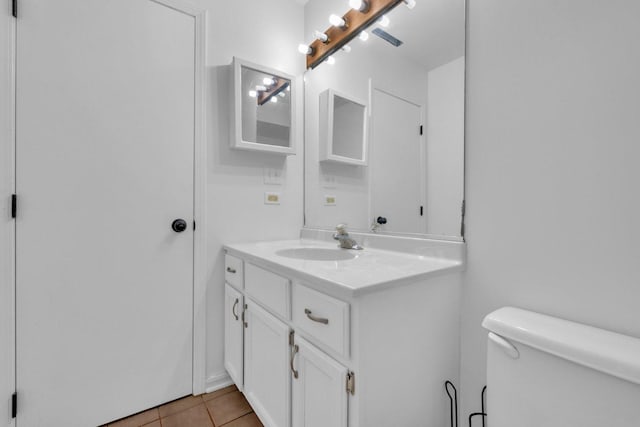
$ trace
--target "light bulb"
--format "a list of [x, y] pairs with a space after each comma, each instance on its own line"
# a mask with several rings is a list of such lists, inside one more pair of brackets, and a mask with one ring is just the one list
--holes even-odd
[[329, 22], [334, 26], [344, 28], [346, 25], [346, 21], [341, 17], [337, 15], [333, 14], [329, 17]]
[[349, 4], [351, 8], [357, 10], [361, 12], [365, 12], [368, 11], [369, 7], [369, 2], [366, 0], [349, 0]]
[[271, 102], [276, 103], [278, 102], [278, 98], [274, 96], [272, 97], [271, 98]]
[[334, 65], [335, 63], [335, 58], [333, 56], [329, 56], [326, 61], [330, 65]]
[[267, 90], [267, 88], [265, 86], [261, 85], [257, 85], [255, 88], [255, 90], [259, 92], [263, 92]]
[[315, 32], [314, 30], [314, 37], [324, 43], [326, 43], [329, 41], [329, 37], [325, 33], [316, 30]]
[[380, 25], [385, 28], [389, 26], [390, 22], [389, 18], [385, 15], [384, 15], [380, 18], [379, 23]]
[[255, 98], [257, 96], [257, 92], [254, 90], [250, 90], [248, 94], [249, 94], [250, 97]]
[[359, 35], [359, 39], [362, 41], [367, 41], [369, 37], [369, 35], [366, 31], [362, 31]]
[[416, 3], [416, 1], [414, 0], [404, 0], [404, 2], [408, 9], [413, 9], [415, 7]]
[[313, 49], [309, 46], [304, 44], [299, 44], [298, 49], [299, 52], [305, 55], [310, 55], [313, 53]]
[[346, 53], [350, 53], [351, 51], [351, 47], [347, 45], [344, 45], [341, 49]]
[[264, 79], [263, 77], [263, 82], [266, 86], [270, 86], [275, 84], [275, 80], [271, 77], [265, 77]]

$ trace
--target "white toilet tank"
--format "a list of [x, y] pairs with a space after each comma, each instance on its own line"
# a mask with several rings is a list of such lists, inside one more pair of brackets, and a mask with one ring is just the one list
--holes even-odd
[[485, 318], [482, 325], [489, 330], [487, 369], [487, 427], [640, 427], [640, 339], [619, 334], [565, 320], [506, 306], [490, 314]]

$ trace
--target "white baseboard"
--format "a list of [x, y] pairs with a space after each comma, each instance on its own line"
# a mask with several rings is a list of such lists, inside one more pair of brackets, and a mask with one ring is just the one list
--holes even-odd
[[205, 392], [208, 393], [212, 392], [233, 384], [233, 382], [227, 373], [225, 371], [211, 376], [206, 380], [205, 387]]

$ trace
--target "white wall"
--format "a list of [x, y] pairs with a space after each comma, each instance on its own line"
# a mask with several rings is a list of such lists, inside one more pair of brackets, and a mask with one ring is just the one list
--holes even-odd
[[468, 264], [465, 281], [462, 326], [462, 410], [465, 415], [480, 408], [480, 391], [485, 382], [485, 333], [479, 325], [486, 313], [505, 305], [517, 306], [640, 337], [640, 248], [640, 166], [640, 51], [636, 42], [640, 39], [640, 2], [633, 0], [525, 0], [521, 1], [469, 0], [467, 79], [466, 177]]
[[[302, 224], [303, 189], [301, 180], [303, 156], [302, 125], [302, 87], [301, 76], [304, 69], [304, 57], [297, 52], [297, 45], [303, 37], [303, 6], [294, 0], [197, 0], [194, 5], [208, 9], [208, 41], [207, 64], [209, 73], [208, 114], [208, 248], [209, 263], [207, 297], [207, 371], [208, 387], [226, 375], [223, 365], [223, 310], [224, 282], [222, 245], [228, 243], [297, 237]], [[270, 154], [233, 150], [229, 148], [230, 129], [230, 64], [234, 55], [255, 63], [279, 69], [299, 77], [296, 119], [298, 124], [296, 137], [297, 155], [288, 157]], [[264, 167], [279, 170], [283, 176], [283, 185], [264, 185]], [[275, 191], [281, 194], [281, 205], [264, 205], [264, 191]]]
[[461, 223], [461, 203], [463, 199], [464, 159], [464, 56], [428, 71], [427, 82], [428, 86], [426, 131], [427, 135], [426, 150], [426, 201], [426, 210], [427, 230], [432, 234], [451, 236], [460, 235]]
[[14, 185], [13, 164], [13, 146], [8, 142], [13, 140], [13, 98], [11, 86], [12, 71], [10, 46], [13, 42], [13, 18], [8, 7], [2, 7], [0, 14], [0, 426], [11, 425], [10, 410], [10, 397], [14, 390], [14, 317], [13, 304], [14, 298], [13, 273], [14, 269], [12, 249], [13, 243], [14, 222], [10, 216], [10, 196], [13, 192]]

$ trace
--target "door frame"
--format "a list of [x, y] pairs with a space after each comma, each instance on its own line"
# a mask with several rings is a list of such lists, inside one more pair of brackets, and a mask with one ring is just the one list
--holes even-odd
[[[206, 98], [207, 90], [206, 67], [206, 38], [207, 10], [195, 7], [184, 0], [147, 0], [167, 7], [193, 18], [194, 22], [194, 196], [193, 216], [197, 225], [194, 231], [193, 256], [192, 317], [192, 393], [195, 395], [204, 393], [206, 376], [206, 341], [207, 225], [206, 199], [207, 189], [207, 159]], [[8, 69], [9, 81], [0, 82], [0, 91], [6, 90], [10, 96], [3, 96], [4, 104], [1, 110], [6, 110], [8, 116], [0, 121], [0, 153], [7, 156], [0, 173], [0, 190], [9, 189], [8, 194], [0, 194], [2, 198], [0, 212], [10, 213], [10, 195], [15, 194], [16, 142], [16, 77], [17, 22], [7, 9], [2, 19], [8, 21], [9, 42], [0, 48], [5, 51], [10, 63], [4, 65]], [[8, 377], [10, 381], [9, 387], [15, 390], [16, 361], [16, 302], [15, 247], [16, 249], [15, 221], [4, 221], [0, 222], [0, 235], [7, 235], [9, 240], [0, 242], [8, 248], [0, 252], [0, 272], [0, 293], [11, 296], [4, 300], [0, 309], [0, 323], [8, 326], [12, 332], [7, 343], [0, 343], [1, 351], [6, 351], [10, 363]], [[9, 402], [8, 397], [0, 396], [0, 402]], [[1, 405], [8, 410], [10, 405]], [[15, 425], [15, 419], [8, 424]]]

